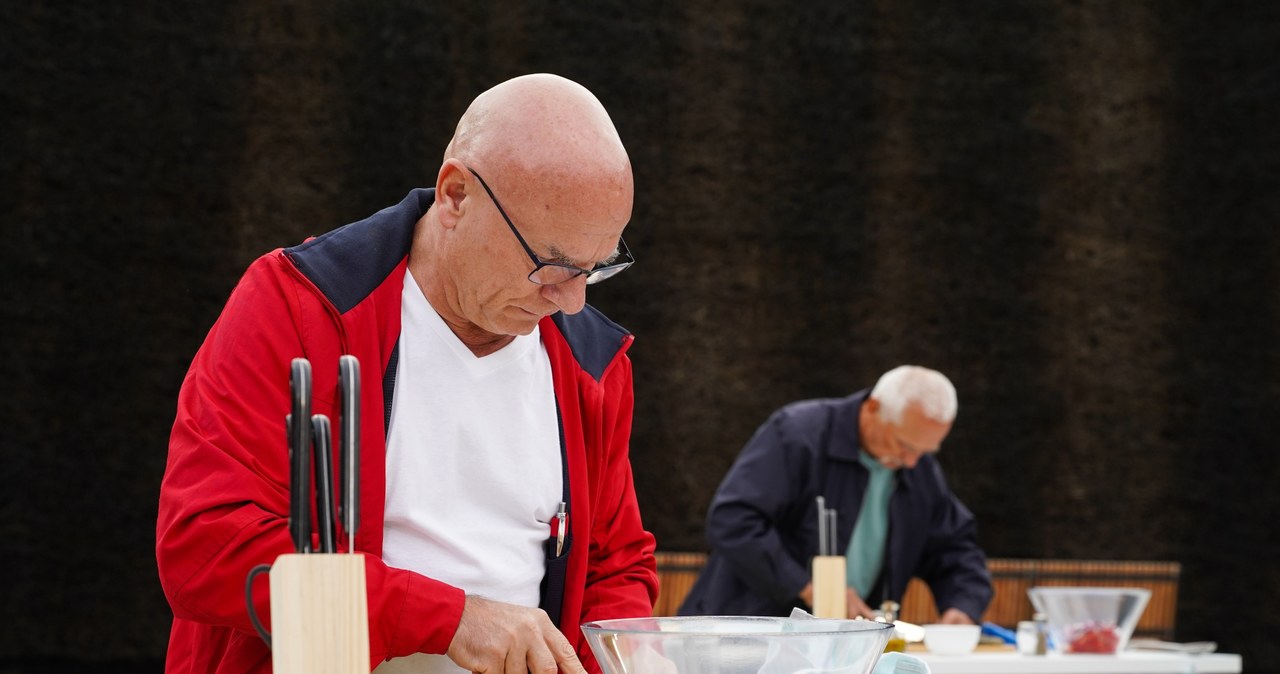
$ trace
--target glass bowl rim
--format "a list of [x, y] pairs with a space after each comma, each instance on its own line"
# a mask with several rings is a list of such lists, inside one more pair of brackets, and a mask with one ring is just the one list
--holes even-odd
[[[658, 616], [599, 620], [582, 623], [581, 628], [585, 631], [633, 635], [678, 635], [682, 637], [715, 637], [766, 638], [796, 636], [846, 635], [860, 633], [880, 634], [885, 631], [894, 629], [895, 625], [891, 623], [860, 619], [810, 618], [800, 620], [783, 617], [755, 616], [718, 616]], [[694, 622], [715, 620], [749, 625], [784, 624], [790, 622], [855, 624], [860, 626], [856, 629], [807, 629], [800, 631], [686, 630], [662, 630], [629, 628], [624, 624], [652, 624]]]

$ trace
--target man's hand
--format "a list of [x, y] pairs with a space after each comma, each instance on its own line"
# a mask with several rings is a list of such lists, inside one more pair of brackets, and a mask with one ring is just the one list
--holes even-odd
[[853, 588], [847, 588], [847, 617], [851, 619], [861, 617], [869, 620], [874, 618], [875, 616], [872, 610], [863, 600]]
[[949, 608], [943, 612], [939, 618], [938, 622], [942, 624], [974, 624], [974, 622], [968, 615], [956, 608]]
[[586, 674], [571, 645], [541, 609], [519, 606], [467, 595], [461, 620], [446, 655], [459, 666], [472, 672], [491, 674], [556, 674], [558, 670], [571, 674]]
[[[846, 612], [847, 618], [851, 618], [862, 617], [868, 619], [873, 619], [874, 615], [872, 611], [863, 601], [856, 591], [850, 588], [846, 588]], [[813, 607], [813, 586], [811, 581], [800, 591], [799, 596], [802, 601], [807, 605]]]

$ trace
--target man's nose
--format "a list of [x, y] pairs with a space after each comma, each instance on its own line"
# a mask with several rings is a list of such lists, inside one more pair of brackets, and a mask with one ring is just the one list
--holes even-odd
[[543, 286], [542, 291], [543, 297], [557, 306], [559, 310], [566, 314], [574, 314], [582, 310], [585, 305], [586, 279], [584, 274], [559, 284]]

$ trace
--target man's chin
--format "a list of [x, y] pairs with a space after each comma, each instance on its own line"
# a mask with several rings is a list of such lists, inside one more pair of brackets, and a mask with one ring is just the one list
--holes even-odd
[[527, 335], [531, 333], [545, 316], [545, 314], [532, 312], [518, 306], [514, 306], [512, 311], [507, 312], [506, 318], [510, 321], [508, 326], [511, 330], [510, 334]]
[[526, 336], [532, 333], [539, 323], [535, 322], [530, 324], [517, 327], [514, 331], [510, 333], [514, 336]]
[[513, 320], [506, 321], [502, 328], [502, 333], [511, 336], [526, 336], [532, 333], [541, 320], [540, 316], [521, 310], [519, 317]]

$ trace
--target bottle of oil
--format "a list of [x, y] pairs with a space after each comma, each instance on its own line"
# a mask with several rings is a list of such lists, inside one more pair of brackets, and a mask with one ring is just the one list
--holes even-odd
[[[877, 620], [883, 619], [883, 621], [892, 624], [897, 620], [897, 616], [900, 609], [900, 604], [891, 600], [887, 600], [882, 603], [878, 612]], [[889, 639], [884, 650], [886, 652], [901, 652], [905, 651], [906, 643], [905, 638], [895, 629]]]

